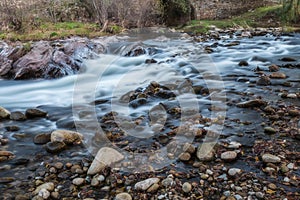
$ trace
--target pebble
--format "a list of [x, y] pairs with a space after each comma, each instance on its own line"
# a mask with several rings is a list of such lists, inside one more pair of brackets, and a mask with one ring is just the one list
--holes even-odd
[[130, 194], [126, 193], [121, 193], [116, 195], [115, 200], [132, 200], [132, 196]]
[[157, 191], [159, 188], [160, 187], [159, 184], [156, 183], [154, 184], [148, 188], [147, 192], [152, 193], [158, 192]]
[[256, 192], [255, 195], [257, 198], [262, 199], [264, 198], [264, 194], [261, 192]]
[[190, 153], [184, 152], [185, 153], [181, 153], [179, 156], [179, 159], [182, 161], [188, 161], [192, 158], [191, 157]]
[[39, 192], [43, 189], [45, 189], [50, 192], [53, 191], [54, 191], [54, 186], [55, 188], [54, 183], [50, 182], [49, 183], [45, 183], [37, 187], [33, 193], [35, 195], [39, 194]]
[[9, 111], [2, 107], [0, 107], [0, 119], [5, 119], [9, 118], [11, 113]]
[[262, 157], [263, 162], [268, 163], [280, 163], [281, 161], [281, 159], [277, 156], [275, 156], [271, 154], [264, 154]]
[[293, 110], [289, 110], [288, 112], [290, 116], [295, 117], [300, 116], [300, 111], [296, 109], [291, 109]]
[[51, 142], [58, 141], [66, 143], [66, 144], [81, 143], [83, 139], [83, 135], [80, 133], [74, 131], [64, 130], [56, 130], [51, 133]]
[[167, 178], [163, 180], [162, 181], [162, 185], [165, 187], [171, 187], [173, 185], [174, 181], [172, 178]]
[[122, 161], [124, 158], [124, 156], [116, 150], [112, 148], [106, 147], [104, 147], [99, 150], [92, 163], [88, 170], [87, 174], [89, 175], [93, 175], [98, 173], [103, 170], [106, 166], [110, 166], [114, 164], [115, 163]]
[[236, 168], [232, 168], [228, 170], [228, 174], [231, 176], [234, 176], [241, 173], [241, 169]]
[[227, 148], [232, 149], [237, 149], [241, 147], [242, 145], [243, 144], [233, 141], [231, 142], [230, 142], [228, 146], [227, 147]]
[[83, 178], [76, 178], [74, 179], [73, 179], [72, 183], [77, 186], [78, 186], [82, 185], [85, 181], [85, 179]]
[[287, 177], [285, 177], [284, 179], [284, 183], [285, 182], [289, 183], [290, 181], [291, 180]]
[[237, 194], [238, 195], [234, 195], [235, 199], [238, 200], [243, 200], [243, 197], [242, 196]]
[[39, 191], [38, 196], [39, 196], [43, 198], [44, 199], [48, 199], [50, 197], [50, 193], [47, 189], [43, 188]]
[[213, 148], [215, 144], [213, 143], [204, 143], [198, 147], [197, 150], [197, 158], [201, 161], [210, 161], [214, 159], [215, 154]]
[[231, 192], [229, 191], [225, 191], [223, 194], [224, 196], [229, 197], [231, 194]]
[[232, 161], [236, 159], [237, 157], [237, 153], [234, 151], [228, 151], [221, 154], [221, 159], [225, 161]]
[[276, 190], [277, 188], [277, 186], [275, 184], [271, 183], [268, 185], [268, 189], [269, 188], [272, 190]]
[[182, 188], [183, 192], [187, 193], [191, 192], [192, 188], [192, 185], [190, 183], [186, 182], [182, 185]]
[[286, 166], [291, 170], [293, 170], [295, 166], [294, 163], [290, 163]]
[[134, 188], [136, 189], [134, 190], [140, 190], [145, 191], [154, 184], [158, 183], [161, 180], [158, 178], [151, 178], [147, 179], [143, 181], [141, 181], [135, 184]]
[[275, 134], [277, 132], [276, 129], [275, 129], [271, 127], [265, 127], [264, 130], [265, 133], [268, 134]]
[[289, 98], [296, 99], [297, 98], [297, 94], [291, 93], [289, 95], [288, 93], [286, 97]]
[[31, 109], [27, 109], [25, 113], [26, 117], [29, 118], [41, 117], [45, 117], [47, 116], [47, 112], [44, 111], [39, 109], [33, 108], [29, 108]]

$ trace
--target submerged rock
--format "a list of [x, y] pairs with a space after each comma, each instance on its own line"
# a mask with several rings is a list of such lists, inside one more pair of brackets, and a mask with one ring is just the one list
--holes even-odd
[[48, 142], [45, 147], [48, 152], [51, 153], [58, 153], [64, 150], [66, 146], [66, 144], [64, 142], [60, 141], [54, 141], [52, 142]]
[[247, 102], [242, 102], [237, 104], [237, 107], [244, 108], [251, 108], [255, 107], [266, 106], [267, 102], [264, 101], [259, 99], [254, 99], [256, 100], [245, 101]]
[[25, 113], [26, 117], [29, 118], [41, 117], [45, 117], [47, 116], [47, 112], [44, 111], [39, 109], [33, 108], [29, 108], [31, 109], [27, 109]]
[[99, 150], [92, 163], [88, 170], [87, 174], [89, 175], [93, 175], [98, 173], [103, 170], [106, 166], [110, 166], [115, 163], [122, 161], [124, 158], [124, 156], [116, 150], [112, 148], [106, 147], [104, 147]]

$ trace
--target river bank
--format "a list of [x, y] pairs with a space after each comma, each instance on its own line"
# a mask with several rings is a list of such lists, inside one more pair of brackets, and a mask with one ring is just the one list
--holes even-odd
[[[150, 31], [100, 39], [97, 44], [106, 44], [96, 57], [88, 57], [88, 61], [84, 60], [84, 70], [77, 75], [70, 74], [53, 80], [24, 80], [11, 80], [1, 79], [0, 104], [7, 110], [1, 109], [0, 137], [1, 141], [0, 159], [0, 189], [2, 193], [2, 199], [266, 199], [299, 199], [300, 162], [299, 144], [299, 97], [299, 34], [283, 34], [277, 29], [237, 30], [224, 30], [213, 29], [207, 35], [195, 36], [162, 30]], [[56, 50], [64, 52], [66, 43], [61, 42], [63, 48]], [[104, 168], [102, 163], [108, 163], [112, 166]], [[142, 169], [146, 170], [142, 173], [136, 173]], [[103, 142], [110, 144], [107, 148]], [[60, 135], [60, 130], [66, 131]]]

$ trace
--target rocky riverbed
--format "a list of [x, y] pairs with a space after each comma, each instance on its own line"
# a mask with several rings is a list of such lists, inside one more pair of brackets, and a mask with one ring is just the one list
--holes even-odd
[[[83, 69], [78, 76], [65, 73], [66, 77], [54, 80], [35, 80], [21, 81], [2, 79], [0, 95], [0, 183], [1, 199], [169, 199], [289, 199], [300, 199], [300, 130], [300, 106], [299, 43], [300, 35], [285, 35], [276, 30], [260, 29], [255, 31], [241, 30], [212, 30], [209, 35], [195, 36], [157, 31], [148, 38], [148, 34], [134, 34], [127, 36], [99, 39], [100, 49], [95, 52], [78, 46], [78, 51], [89, 52], [96, 56], [81, 57]], [[30, 52], [23, 57], [16, 59], [14, 63], [21, 63], [20, 58], [41, 66], [40, 62], [28, 61], [34, 53], [34, 48], [43, 43], [36, 43]], [[2, 72], [12, 70], [6, 78], [16, 78], [17, 64], [11, 64], [8, 70], [1, 65]], [[52, 48], [50, 55], [54, 56], [56, 51], [66, 52], [65, 41], [61, 41], [60, 49]], [[52, 76], [44, 75], [39, 77], [21, 76], [28, 78], [48, 78]], [[116, 82], [114, 93], [110, 92], [111, 84]], [[53, 56], [48, 63], [45, 68], [52, 66]], [[95, 77], [100, 87], [93, 86]], [[0, 53], [7, 52], [10, 47], [5, 47]], [[91, 91], [95, 91], [95, 97], [90, 95]], [[91, 58], [95, 60], [83, 61]], [[72, 91], [76, 94], [68, 95]]]

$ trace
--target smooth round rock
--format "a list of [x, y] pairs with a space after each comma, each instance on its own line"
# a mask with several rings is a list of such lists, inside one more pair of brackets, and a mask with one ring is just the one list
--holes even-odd
[[190, 153], [185, 152], [181, 154], [180, 153], [179, 159], [182, 161], [188, 161], [192, 158], [191, 157]]
[[121, 194], [117, 194], [115, 198], [115, 200], [132, 200], [132, 198], [130, 194], [126, 193], [119, 193]]
[[42, 197], [44, 199], [48, 199], [50, 196], [50, 192], [46, 189], [44, 188], [40, 190], [38, 194], [38, 196]]
[[19, 111], [14, 111], [16, 112], [12, 112], [10, 115], [10, 119], [16, 121], [23, 121], [27, 119], [25, 115], [24, 113], [23, 115], [23, 113]]
[[26, 117], [28, 118], [45, 117], [47, 116], [47, 112], [44, 111], [39, 109], [33, 108], [29, 108], [31, 109], [27, 109], [25, 113]]
[[51, 133], [51, 142], [58, 141], [63, 142], [67, 144], [79, 143], [82, 142], [83, 138], [83, 135], [80, 133], [74, 131], [64, 130], [56, 130]]
[[48, 142], [46, 145], [46, 150], [50, 153], [58, 153], [64, 150], [66, 146], [67, 145], [63, 142], [59, 141], [55, 141], [53, 142]]
[[83, 178], [76, 178], [74, 179], [73, 179], [72, 183], [77, 186], [78, 186], [82, 185], [85, 181], [85, 179]]
[[191, 192], [192, 188], [192, 185], [190, 183], [186, 182], [182, 185], [182, 188], [183, 192], [187, 193]]
[[235, 160], [237, 157], [237, 153], [234, 151], [228, 151], [221, 154], [221, 159], [225, 161], [229, 161], [227, 162]]
[[264, 154], [262, 157], [263, 162], [268, 163], [280, 163], [281, 161], [281, 159], [277, 156], [270, 154]]
[[265, 127], [264, 130], [265, 133], [268, 134], [275, 134], [277, 132], [276, 129], [275, 129], [271, 127]]
[[283, 73], [277, 72], [273, 72], [275, 73], [272, 73], [269, 77], [273, 79], [285, 79], [288, 77]]
[[231, 176], [236, 176], [236, 175], [241, 173], [241, 169], [236, 168], [232, 168], [228, 170], [228, 174]]
[[51, 141], [51, 134], [47, 133], [41, 133], [43, 134], [36, 135], [33, 140], [35, 144], [45, 144]]
[[270, 66], [269, 67], [269, 71], [272, 72], [276, 72], [280, 70], [280, 67], [274, 64]]

